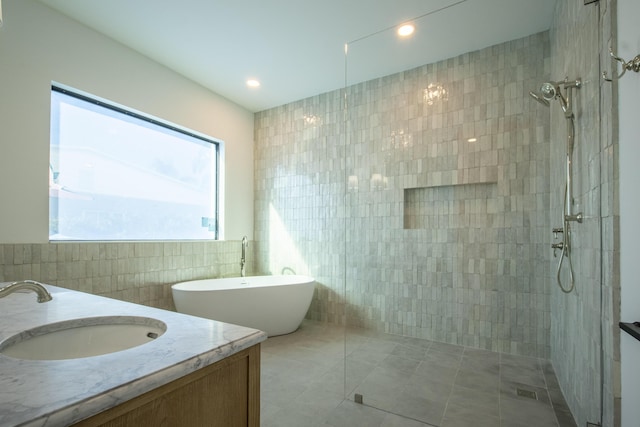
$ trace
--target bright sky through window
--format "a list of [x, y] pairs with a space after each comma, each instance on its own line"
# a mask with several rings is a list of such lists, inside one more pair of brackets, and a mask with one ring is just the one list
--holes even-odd
[[50, 217], [49, 232], [51, 240], [144, 240], [217, 239], [217, 213], [219, 142], [153, 119], [79, 95], [53, 88], [52, 95], [50, 164]]

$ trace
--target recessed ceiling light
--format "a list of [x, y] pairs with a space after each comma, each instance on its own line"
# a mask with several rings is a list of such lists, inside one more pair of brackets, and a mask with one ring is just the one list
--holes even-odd
[[477, 142], [477, 138], [473, 137], [471, 138], [470, 138], [466, 141], [471, 142]]
[[246, 81], [247, 86], [251, 88], [257, 88], [260, 86], [260, 82], [258, 80], [254, 79], [250, 79]]
[[413, 34], [415, 30], [415, 26], [412, 24], [405, 24], [401, 26], [400, 26], [397, 31], [398, 36], [403, 37], [407, 37]]

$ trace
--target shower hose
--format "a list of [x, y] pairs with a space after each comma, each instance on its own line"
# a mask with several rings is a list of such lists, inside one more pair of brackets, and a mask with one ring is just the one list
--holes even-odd
[[[569, 221], [567, 219], [567, 214], [566, 209], [567, 203], [568, 183], [565, 183], [563, 210], [563, 242], [560, 258], [557, 269], [557, 284], [564, 293], [571, 293], [575, 286], [574, 277], [574, 273], [570, 251], [570, 233], [571, 233]], [[561, 275], [562, 265], [566, 257], [569, 269], [569, 279], [570, 283], [568, 288], [565, 288], [562, 282]]]

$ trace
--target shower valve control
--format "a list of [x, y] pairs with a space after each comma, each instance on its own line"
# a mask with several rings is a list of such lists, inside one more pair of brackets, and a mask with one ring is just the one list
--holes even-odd
[[563, 228], [553, 228], [552, 230], [554, 237], [554, 239], [557, 239], [558, 237], [558, 233], [563, 233]]
[[551, 245], [551, 246], [553, 249], [554, 257], [557, 257], [556, 250], [561, 249], [559, 250], [563, 250], [564, 248], [564, 244], [563, 242], [559, 242]]

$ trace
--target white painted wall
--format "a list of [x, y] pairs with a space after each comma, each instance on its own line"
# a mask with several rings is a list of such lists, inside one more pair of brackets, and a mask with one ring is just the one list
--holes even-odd
[[[640, 181], [640, 112], [637, 105], [640, 100], [640, 74], [629, 72], [619, 82], [619, 123], [620, 151], [619, 155], [620, 199], [620, 223], [621, 315], [621, 320], [627, 322], [640, 321], [640, 189], [638, 185]], [[637, 427], [640, 422], [640, 406], [637, 401], [640, 394], [640, 343], [622, 331], [621, 336], [622, 427]], [[640, 2], [636, 0], [618, 0], [618, 54], [627, 61], [640, 53], [640, 28], [637, 23], [640, 12]]]
[[[50, 85], [54, 81], [82, 90], [224, 141], [226, 158], [225, 189], [225, 216], [224, 239], [236, 240], [245, 235], [253, 237], [253, 113], [204, 88], [126, 47], [64, 16], [33, 0], [3, 0], [4, 25], [0, 29], [0, 243], [42, 243], [48, 241], [48, 184]], [[221, 62], [234, 58], [220, 58]]]

